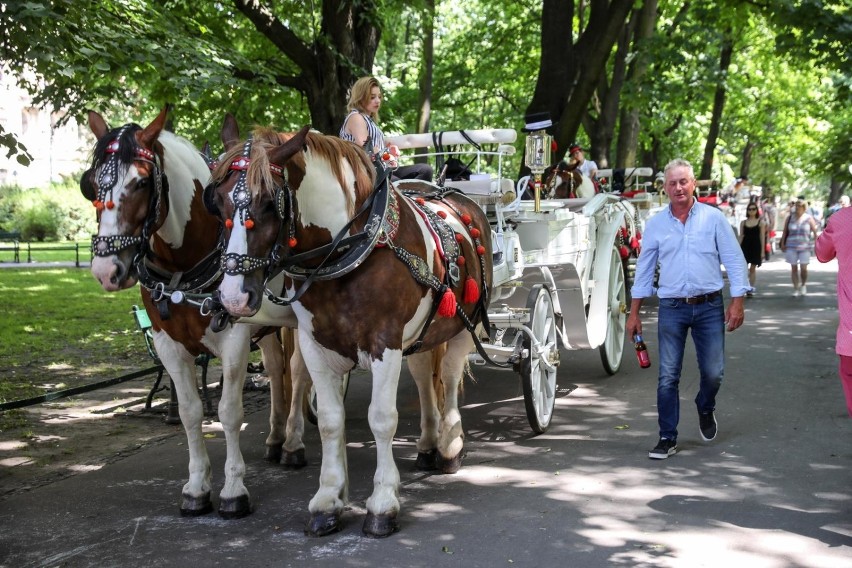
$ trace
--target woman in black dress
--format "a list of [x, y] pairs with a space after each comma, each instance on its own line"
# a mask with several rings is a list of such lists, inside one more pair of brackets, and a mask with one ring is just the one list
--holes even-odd
[[757, 204], [752, 202], [747, 205], [747, 214], [746, 219], [741, 222], [739, 234], [739, 239], [745, 259], [748, 264], [749, 276], [749, 282], [752, 287], [752, 291], [747, 292], [747, 296], [753, 296], [756, 280], [756, 268], [762, 264], [766, 239], [767, 228], [765, 222], [761, 219]]

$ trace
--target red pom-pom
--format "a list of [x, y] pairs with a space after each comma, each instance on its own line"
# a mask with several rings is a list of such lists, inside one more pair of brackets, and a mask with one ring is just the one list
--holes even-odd
[[253, 220], [251, 219], [247, 219], [245, 222], [245, 226], [247, 230], [250, 230], [254, 228], [255, 224]]
[[619, 252], [622, 259], [624, 259], [628, 257], [630, 253], [629, 249], [625, 246], [621, 246], [619, 249]]
[[418, 205], [422, 205], [421, 206], [425, 204], [425, 199], [421, 197], [419, 197], [415, 199], [415, 201]]
[[630, 247], [634, 249], [638, 249], [640, 245], [639, 241], [636, 237], [632, 237], [630, 241]]
[[466, 258], [463, 256], [461, 256], [457, 259], [456, 264], [459, 266], [464, 266], [466, 262]]
[[460, 243], [464, 241], [465, 239], [464, 235], [460, 233], [456, 233], [455, 235], [455, 239]]
[[472, 219], [470, 215], [466, 213], [465, 213], [461, 215], [461, 220], [465, 225], [469, 225], [471, 223]]
[[638, 240], [641, 240], [642, 236], [641, 237], [641, 232], [640, 232], [637, 230], [635, 234], [635, 238]]
[[226, 228], [231, 229], [233, 228], [233, 220], [231, 219], [227, 219], [226, 218], [225, 223]]
[[383, 153], [382, 158], [383, 161], [389, 161], [391, 158], [390, 154], [388, 152], [384, 152], [386, 153]]
[[470, 304], [479, 300], [480, 294], [479, 288], [477, 283], [472, 277], [468, 276], [465, 282], [464, 290], [463, 295], [463, 303]]
[[439, 304], [438, 310], [438, 314], [443, 317], [454, 317], [456, 313], [456, 300], [452, 290], [447, 290], [443, 295]]
[[102, 201], [98, 200], [96, 200], [92, 202], [94, 206], [98, 211], [102, 211], [104, 209], [104, 205]]
[[446, 219], [447, 215], [446, 211], [440, 210], [436, 212], [438, 216], [443, 219]]
[[481, 233], [480, 233], [479, 229], [474, 227], [470, 229], [470, 233], [471, 237], [475, 239], [479, 238]]
[[486, 250], [484, 246], [483, 245], [479, 245], [476, 249], [477, 254], [481, 255], [485, 254]]
[[105, 203], [105, 207], [110, 210], [114, 209], [115, 206], [114, 201], [110, 200]]
[[552, 139], [551, 144], [551, 149], [552, 153], [556, 153], [558, 149], [558, 145], [556, 141]]
[[297, 243], [297, 239], [294, 237], [290, 237], [288, 240], [288, 245], [291, 249], [292, 248], [296, 247]]

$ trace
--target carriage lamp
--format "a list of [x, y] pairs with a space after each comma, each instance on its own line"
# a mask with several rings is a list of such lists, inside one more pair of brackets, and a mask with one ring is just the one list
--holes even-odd
[[552, 137], [542, 129], [530, 132], [527, 137], [525, 151], [525, 162], [533, 174], [534, 178], [534, 212], [540, 212], [541, 188], [541, 183], [542, 175], [547, 167], [550, 165], [551, 155], [551, 147]]

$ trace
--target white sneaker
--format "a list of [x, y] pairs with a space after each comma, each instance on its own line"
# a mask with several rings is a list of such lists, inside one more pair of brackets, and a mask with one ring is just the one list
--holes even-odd
[[801, 295], [799, 287], [795, 287], [793, 295], [793, 297], [798, 297]]
[[803, 296], [807, 294], [807, 289], [805, 285], [802, 285], [799, 290], [801, 295]]

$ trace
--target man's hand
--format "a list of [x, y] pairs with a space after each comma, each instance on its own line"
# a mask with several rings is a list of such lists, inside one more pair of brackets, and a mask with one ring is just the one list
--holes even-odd
[[631, 342], [636, 335], [642, 335], [642, 326], [639, 314], [642, 303], [642, 298], [638, 298], [631, 301], [630, 313], [626, 321], [626, 331]]
[[729, 332], [734, 331], [742, 325], [744, 321], [744, 316], [743, 297], [733, 297], [727, 310], [725, 318], [726, 328]]

